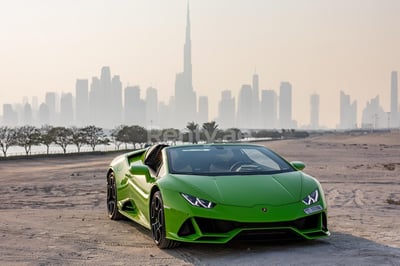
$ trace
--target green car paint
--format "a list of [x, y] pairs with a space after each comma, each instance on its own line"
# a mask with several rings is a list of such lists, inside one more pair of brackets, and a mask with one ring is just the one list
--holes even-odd
[[[152, 147], [122, 155], [112, 161], [108, 173], [113, 173], [115, 177], [117, 212], [153, 231], [153, 237], [160, 248], [175, 247], [171, 243], [185, 242], [200, 243], [225, 243], [235, 238], [266, 239], [280, 237], [298, 237], [306, 239], [314, 239], [330, 235], [327, 225], [327, 207], [322, 188], [318, 180], [300, 171], [306, 166], [301, 162], [288, 162], [277, 154], [261, 146], [244, 144], [211, 144], [207, 145], [166, 146]], [[174, 165], [183, 164], [179, 161], [174, 164], [174, 160], [185, 160], [198, 166], [203, 162], [212, 161], [212, 150], [217, 158], [226, 156], [231, 150], [242, 156], [253, 159], [231, 172], [221, 171], [196, 172], [200, 167], [189, 170], [174, 170]], [[162, 245], [154, 232], [157, 220], [151, 221], [151, 205], [153, 197], [158, 190], [163, 202], [162, 214], [163, 220], [161, 238], [165, 238], [169, 245]], [[268, 172], [263, 168], [268, 162], [262, 157], [264, 153], [273, 158], [278, 164], [270, 163], [282, 170]], [[156, 152], [159, 158], [156, 164], [162, 161], [155, 172], [151, 166], [153, 162], [145, 161]], [[190, 161], [188, 156], [179, 158], [173, 155], [179, 152], [183, 154], [205, 154]], [[256, 154], [259, 150], [262, 154]]]

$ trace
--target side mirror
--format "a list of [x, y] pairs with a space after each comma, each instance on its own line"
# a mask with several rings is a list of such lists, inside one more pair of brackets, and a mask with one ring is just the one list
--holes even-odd
[[296, 169], [301, 171], [302, 170], [305, 168], [305, 164], [303, 162], [299, 161], [292, 161], [291, 164], [292, 166], [296, 168]]
[[148, 167], [143, 165], [132, 165], [130, 168], [130, 173], [133, 175], [144, 175], [146, 178], [146, 182], [150, 183], [155, 181], [155, 178], [151, 177], [150, 172]]

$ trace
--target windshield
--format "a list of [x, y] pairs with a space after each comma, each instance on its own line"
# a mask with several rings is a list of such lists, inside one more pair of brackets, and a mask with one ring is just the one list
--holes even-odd
[[294, 171], [293, 167], [279, 156], [270, 150], [262, 146], [242, 145], [228, 145], [203, 145], [170, 147], [166, 150], [168, 159], [169, 172], [175, 174], [213, 175], [258, 174], [273, 174]]

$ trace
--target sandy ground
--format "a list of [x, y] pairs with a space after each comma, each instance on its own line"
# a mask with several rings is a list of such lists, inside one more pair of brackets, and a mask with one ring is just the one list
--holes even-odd
[[390, 204], [386, 200], [400, 201], [400, 132], [357, 136], [334, 135], [313, 137], [302, 140], [273, 141], [264, 143], [290, 160], [301, 160], [306, 163], [306, 172], [318, 178], [324, 187], [329, 207], [329, 227], [332, 233], [331, 237], [313, 241], [271, 243], [247, 242], [234, 242], [223, 245], [185, 245], [173, 250], [159, 250], [153, 243], [149, 231], [129, 221], [112, 221], [107, 218], [105, 205], [106, 193], [105, 172], [108, 164], [115, 155], [89, 155], [59, 158], [0, 161], [0, 265], [209, 265], [400, 265], [400, 205]]

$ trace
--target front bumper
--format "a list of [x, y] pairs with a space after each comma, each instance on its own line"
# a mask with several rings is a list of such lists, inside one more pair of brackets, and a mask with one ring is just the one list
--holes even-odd
[[270, 240], [294, 238], [314, 239], [330, 235], [327, 225], [327, 217], [326, 206], [324, 202], [320, 201], [314, 204], [322, 206], [322, 210], [311, 214], [307, 214], [303, 211], [308, 207], [301, 202], [280, 206], [257, 205], [252, 207], [245, 207], [217, 205], [211, 209], [207, 209], [191, 206], [184, 200], [180, 200], [175, 197], [172, 204], [168, 204], [168, 196], [164, 196], [165, 212], [166, 238], [183, 242], [208, 243], [225, 243], [233, 239], [239, 239]]
[[260, 222], [250, 223], [238, 222], [226, 220], [220, 220], [209, 218], [192, 217], [186, 220], [179, 229], [176, 240], [188, 242], [215, 243], [226, 243], [232, 239], [261, 240], [294, 239], [298, 238], [313, 239], [330, 235], [326, 225], [326, 214], [323, 212], [292, 221], [278, 222]]

